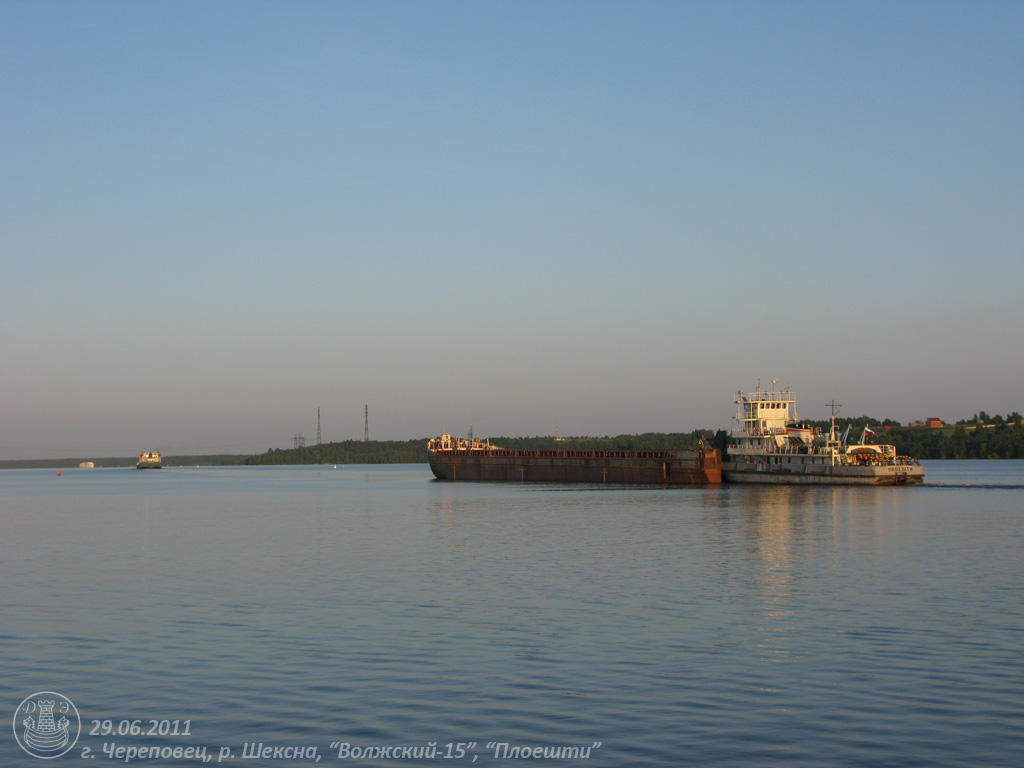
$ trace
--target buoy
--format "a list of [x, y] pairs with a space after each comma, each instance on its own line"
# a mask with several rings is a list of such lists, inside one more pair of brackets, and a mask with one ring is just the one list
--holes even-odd
[[57, 475], [59, 476], [63, 475], [62, 474], [61, 470], [58, 470]]

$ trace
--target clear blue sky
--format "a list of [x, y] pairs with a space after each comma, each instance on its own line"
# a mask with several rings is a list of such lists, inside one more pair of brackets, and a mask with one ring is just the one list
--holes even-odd
[[313, 443], [319, 406], [325, 441], [362, 438], [364, 404], [374, 439], [410, 439], [448, 431], [490, 434], [606, 434], [730, 427], [733, 394], [774, 378], [798, 392], [801, 417], [823, 418], [833, 397], [845, 414], [908, 420], [1024, 410], [1024, 3], [1006, 2], [0, 2], [0, 458], [265, 451], [290, 445], [296, 431]]

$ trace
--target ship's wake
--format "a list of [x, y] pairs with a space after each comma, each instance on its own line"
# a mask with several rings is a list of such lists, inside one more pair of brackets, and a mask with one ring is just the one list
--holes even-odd
[[922, 485], [931, 488], [956, 489], [989, 490], [1024, 490], [1024, 483], [1015, 483], [1011, 484], [1003, 483], [954, 483], [926, 482]]

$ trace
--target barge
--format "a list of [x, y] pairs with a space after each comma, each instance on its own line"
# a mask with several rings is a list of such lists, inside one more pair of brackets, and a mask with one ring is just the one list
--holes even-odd
[[447, 481], [590, 483], [680, 485], [696, 485], [716, 484], [722, 482], [722, 454], [717, 448], [702, 446], [697, 450], [508, 450], [478, 438], [468, 440], [445, 433], [428, 441], [427, 452], [429, 466], [437, 479]]

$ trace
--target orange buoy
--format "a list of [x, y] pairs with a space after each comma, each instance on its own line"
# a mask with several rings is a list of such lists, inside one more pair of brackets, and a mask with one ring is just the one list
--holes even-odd
[[61, 470], [58, 470], [57, 476], [61, 476]]

